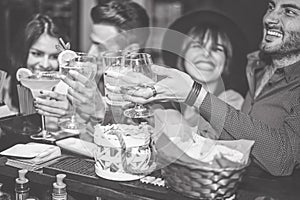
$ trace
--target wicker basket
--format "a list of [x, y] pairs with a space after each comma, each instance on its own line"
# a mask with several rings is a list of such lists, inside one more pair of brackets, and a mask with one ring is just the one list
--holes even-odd
[[212, 200], [223, 199], [231, 199], [236, 194], [237, 187], [243, 176], [246, 169], [250, 162], [246, 165], [241, 166], [237, 168], [227, 168], [223, 169], [217, 168], [210, 168], [206, 166], [189, 166], [185, 163], [181, 162], [180, 160], [176, 160], [176, 161], [162, 169], [162, 174], [165, 180], [167, 185], [172, 189], [184, 195], [192, 198], [201, 199], [208, 199]]

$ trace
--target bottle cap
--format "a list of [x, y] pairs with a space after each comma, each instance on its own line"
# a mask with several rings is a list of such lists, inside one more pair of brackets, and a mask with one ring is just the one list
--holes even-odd
[[56, 189], [61, 189], [66, 188], [66, 185], [63, 181], [63, 180], [66, 176], [66, 174], [57, 174], [56, 177], [56, 182], [53, 183], [53, 188]]
[[28, 180], [25, 176], [28, 171], [29, 170], [23, 169], [22, 169], [18, 171], [19, 176], [16, 180], [16, 183], [21, 184], [29, 183], [28, 182]]

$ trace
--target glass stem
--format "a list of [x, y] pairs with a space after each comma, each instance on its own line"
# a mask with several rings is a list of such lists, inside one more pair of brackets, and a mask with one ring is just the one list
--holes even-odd
[[46, 126], [45, 117], [44, 115], [41, 115], [42, 125], [42, 131], [46, 130]]
[[76, 107], [73, 99], [72, 102], [72, 114], [71, 119], [70, 119], [72, 123], [76, 123]]
[[71, 121], [72, 123], [76, 122], [76, 119], [75, 112], [74, 112], [71, 117]]
[[43, 115], [41, 115], [42, 125], [42, 137], [45, 138], [47, 137], [46, 123], [45, 116]]

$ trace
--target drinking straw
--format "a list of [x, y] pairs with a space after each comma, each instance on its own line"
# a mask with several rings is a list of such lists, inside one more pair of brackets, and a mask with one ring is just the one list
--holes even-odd
[[60, 44], [65, 50], [70, 49], [70, 43], [69, 42], [67, 43], [64, 42], [62, 38], [59, 38], [59, 42]]

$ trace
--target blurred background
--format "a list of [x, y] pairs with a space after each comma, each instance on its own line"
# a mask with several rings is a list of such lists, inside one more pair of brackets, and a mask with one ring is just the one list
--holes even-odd
[[[0, 0], [0, 68], [5, 70], [11, 50], [12, 44], [19, 30], [23, 28], [26, 22], [33, 14], [38, 12], [45, 13], [55, 18], [59, 18], [65, 27], [71, 41], [72, 49], [83, 51], [87, 51], [90, 45], [89, 35], [91, 28], [90, 10], [98, 0]], [[205, 4], [210, 3], [217, 2], [217, 5], [224, 9], [233, 10], [237, 16], [244, 16], [238, 17], [239, 23], [247, 23], [248, 25], [244, 31], [248, 36], [251, 49], [256, 50], [261, 37], [262, 29], [261, 20], [266, 7], [266, 0], [178, 0], [134, 0], [138, 3], [145, 7], [151, 18], [151, 25], [155, 27], [162, 27], [166, 28], [177, 18], [186, 13], [196, 10]], [[159, 46], [160, 45], [163, 34], [152, 34], [148, 42]], [[229, 1], [233, 1], [234, 5], [242, 4], [244, 9], [237, 9], [233, 6], [228, 6]]]

